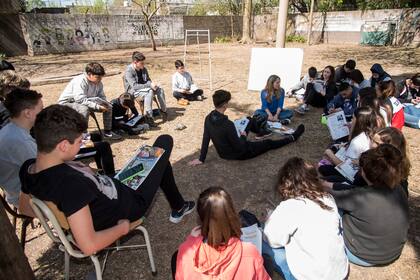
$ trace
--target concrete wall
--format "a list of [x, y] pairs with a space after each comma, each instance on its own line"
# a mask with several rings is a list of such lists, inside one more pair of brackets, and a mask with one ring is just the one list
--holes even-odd
[[0, 52], [5, 54], [8, 56], [24, 55], [27, 54], [27, 46], [24, 39], [24, 35], [21, 28], [19, 17], [17, 14], [5, 14], [1, 13], [0, 16]]
[[[59, 15], [53, 14], [23, 14], [21, 17], [22, 28], [25, 35], [25, 40], [28, 46], [28, 53], [32, 55], [52, 53], [75, 52], [94, 50], [102, 50], [126, 47], [133, 47], [150, 43], [149, 38], [144, 20], [141, 15], [73, 15], [63, 14]], [[155, 17], [151, 22], [153, 31], [157, 42], [182, 41], [184, 29], [182, 17]]]
[[[323, 36], [323, 42], [334, 42], [359, 43], [361, 40], [361, 31], [378, 30], [385, 29], [388, 23], [397, 23], [397, 34], [396, 43], [401, 44], [418, 46], [420, 43], [420, 9], [391, 9], [389, 10], [352, 11], [330, 12], [325, 14], [319, 13], [314, 13], [313, 22], [313, 38], [318, 41]], [[276, 30], [277, 19], [277, 15], [262, 15], [254, 17], [254, 37], [257, 41], [274, 39]], [[288, 20], [288, 34], [301, 34], [306, 37], [308, 26], [308, 14], [289, 15]]]
[[232, 27], [234, 36], [240, 36], [242, 33], [242, 16], [183, 16], [184, 24], [184, 29], [210, 29], [211, 41], [213, 41], [217, 37], [224, 37], [232, 35]]

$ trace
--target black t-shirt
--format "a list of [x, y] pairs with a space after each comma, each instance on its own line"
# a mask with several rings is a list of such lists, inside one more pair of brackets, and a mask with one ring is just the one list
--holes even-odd
[[20, 170], [20, 178], [22, 186], [22, 192], [33, 195], [39, 199], [53, 202], [61, 212], [62, 211], [67, 218], [87, 205], [89, 205], [95, 230], [98, 231], [114, 226], [121, 219], [128, 219], [132, 222], [142, 217], [143, 213], [140, 203], [141, 199], [134, 191], [123, 184], [106, 176], [96, 175], [88, 176], [66, 164], [60, 164], [49, 168], [38, 173], [32, 174], [28, 172], [28, 168], [35, 162], [35, 159], [30, 159], [23, 164]]
[[135, 69], [138, 79], [138, 83], [141, 84], [145, 84], [149, 81], [151, 80], [149, 76], [148, 72], [146, 68], [142, 68], [144, 69], [136, 70]]

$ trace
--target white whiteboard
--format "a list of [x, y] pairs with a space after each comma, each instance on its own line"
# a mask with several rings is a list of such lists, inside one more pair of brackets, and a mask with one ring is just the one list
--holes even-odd
[[301, 70], [303, 61], [303, 50], [298, 48], [252, 48], [248, 85], [248, 90], [260, 91], [265, 87], [268, 77], [273, 74], [278, 75], [281, 79], [281, 87], [286, 91], [291, 87], [299, 82], [301, 74]]

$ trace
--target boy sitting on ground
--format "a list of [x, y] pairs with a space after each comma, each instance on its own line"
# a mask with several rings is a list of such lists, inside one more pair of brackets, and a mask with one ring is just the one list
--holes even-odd
[[[139, 114], [135, 106], [134, 100], [133, 96], [127, 93], [122, 93], [118, 98], [111, 100], [113, 117], [112, 115], [112, 130], [121, 130], [131, 135], [137, 135], [147, 130], [148, 126], [147, 124], [140, 124], [140, 120]], [[134, 120], [135, 119], [139, 119], [132, 125], [128, 125], [127, 123], [130, 119]]]
[[172, 82], [173, 96], [177, 99], [179, 104], [184, 106], [189, 104], [189, 101], [193, 101], [195, 100], [202, 101], [203, 99], [202, 94], [203, 96], [203, 90], [198, 88], [193, 82], [192, 77], [189, 72], [185, 71], [184, 63], [180, 60], [176, 60], [175, 63], [176, 72], [172, 75]]
[[173, 145], [173, 139], [168, 135], [160, 135], [153, 145], [166, 150], [139, 189], [135, 191], [116, 180], [112, 178], [94, 173], [89, 167], [77, 162], [72, 161], [79, 150], [82, 139], [82, 133], [87, 129], [87, 121], [78, 113], [69, 107], [60, 105], [52, 105], [43, 110], [37, 116], [34, 128], [35, 136], [38, 148], [37, 158], [26, 161], [20, 171], [20, 176], [22, 187], [21, 201], [29, 201], [28, 193], [42, 200], [53, 202], [57, 207], [67, 218], [75, 241], [84, 254], [90, 255], [104, 248], [129, 231], [129, 224], [143, 217], [150, 206], [160, 186], [171, 207], [170, 222], [179, 223], [185, 215], [192, 212], [195, 206], [194, 202], [184, 200], [177, 187], [169, 159]]
[[191, 165], [196, 165], [203, 164], [206, 158], [207, 153], [210, 140], [212, 140], [217, 152], [221, 158], [229, 160], [244, 160], [256, 157], [272, 149], [276, 149], [298, 140], [298, 139], [303, 133], [305, 129], [304, 125], [300, 124], [294, 133], [285, 137], [285, 138], [278, 140], [267, 139], [259, 142], [251, 142], [247, 140], [247, 134], [244, 130], [241, 134], [239, 138], [234, 123], [224, 114], [228, 107], [228, 104], [231, 98], [230, 92], [223, 90], [217, 90], [213, 95], [213, 101], [215, 108], [205, 119], [203, 137], [200, 158], [194, 160], [189, 163]]
[[61, 104], [66, 105], [74, 109], [82, 115], [88, 121], [91, 112], [103, 112], [104, 137], [109, 139], [116, 140], [121, 139], [121, 136], [113, 132], [112, 131], [112, 110], [110, 105], [106, 100], [101, 80], [105, 74], [105, 70], [99, 63], [91, 62], [85, 68], [85, 72], [73, 78], [63, 91], [59, 98], [58, 103]]
[[303, 98], [303, 93], [298, 95], [297, 92], [298, 91], [302, 89], [303, 89], [305, 92], [307, 87], [308, 83], [313, 83], [317, 78], [317, 69], [314, 67], [310, 67], [307, 74], [301, 79], [299, 83], [289, 89], [289, 90], [286, 94], [286, 96], [291, 97], [295, 96], [296, 98], [297, 99], [302, 100]]

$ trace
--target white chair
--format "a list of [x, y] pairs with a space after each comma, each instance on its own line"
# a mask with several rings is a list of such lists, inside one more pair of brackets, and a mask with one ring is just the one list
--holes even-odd
[[[141, 224], [143, 221], [143, 218], [130, 224], [130, 231], [138, 230], [143, 233], [145, 240], [145, 244], [121, 246], [118, 239], [116, 242], [116, 246], [105, 248], [106, 252], [102, 267], [96, 254], [90, 255], [83, 254], [77, 247], [77, 245], [70, 231], [70, 227], [64, 214], [58, 209], [54, 203], [40, 200], [34, 197], [31, 197], [30, 203], [33, 210], [49, 237], [55, 242], [60, 244], [59, 249], [64, 252], [65, 262], [65, 279], [69, 280], [70, 260], [70, 256], [77, 258], [83, 258], [90, 257], [94, 265], [97, 280], [102, 280], [102, 275], [104, 271], [108, 255], [111, 250], [117, 250], [145, 248], [147, 249], [152, 274], [154, 277], [157, 273], [151, 248], [148, 232]], [[49, 225], [47, 221], [49, 221], [51, 225]]]

